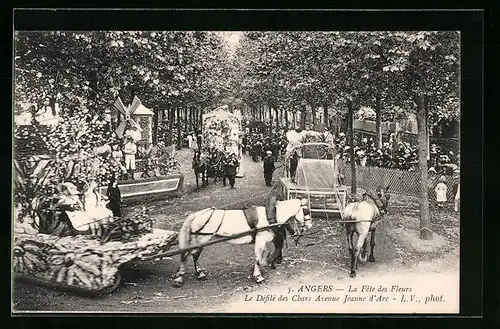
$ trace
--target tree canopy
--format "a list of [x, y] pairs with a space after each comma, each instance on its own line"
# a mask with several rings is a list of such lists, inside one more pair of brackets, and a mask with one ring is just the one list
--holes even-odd
[[384, 106], [383, 118], [387, 120], [398, 119], [415, 108], [414, 95], [418, 90], [425, 90], [426, 96], [430, 98], [430, 122], [433, 126], [443, 119], [459, 118], [459, 36], [458, 32], [381, 32], [252, 32], [244, 33], [234, 60], [237, 64], [236, 75], [239, 97], [251, 105], [264, 102], [278, 107], [282, 106], [290, 110], [303, 110], [303, 105], [308, 104], [313, 108], [327, 104], [345, 114], [345, 99], [351, 99], [355, 105], [375, 106], [375, 97], [379, 97]]

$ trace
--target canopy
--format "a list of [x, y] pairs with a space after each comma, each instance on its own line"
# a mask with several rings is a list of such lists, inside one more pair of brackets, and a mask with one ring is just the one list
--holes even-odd
[[228, 111], [227, 112], [228, 106], [226, 105], [219, 107], [212, 111], [203, 115], [203, 120], [214, 117], [223, 118], [233, 118], [239, 121], [240, 119], [238, 116]]
[[339, 169], [335, 150], [332, 145], [325, 143], [307, 143], [297, 146], [300, 156], [295, 176], [295, 180], [298, 188], [302, 189], [311, 190], [331, 189], [335, 187], [338, 181]]
[[301, 158], [298, 163], [296, 174], [296, 183], [298, 188], [302, 189], [313, 190], [330, 189], [334, 188], [337, 181], [338, 174], [338, 170], [336, 167], [336, 160], [307, 159]]

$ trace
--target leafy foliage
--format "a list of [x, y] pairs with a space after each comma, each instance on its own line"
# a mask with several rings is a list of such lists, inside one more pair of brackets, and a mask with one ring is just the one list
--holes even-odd
[[355, 108], [361, 105], [374, 106], [374, 98], [377, 94], [384, 103], [383, 119], [388, 120], [397, 120], [415, 107], [413, 95], [422, 89], [430, 99], [430, 122], [433, 126], [443, 120], [458, 118], [459, 112], [458, 101], [459, 97], [458, 78], [459, 52], [458, 33], [454, 32], [250, 32], [244, 34], [235, 58], [236, 73], [233, 78], [237, 81], [239, 97], [249, 105], [269, 102], [275, 106], [281, 106], [291, 110], [303, 110], [305, 103], [315, 108], [326, 103], [337, 109], [339, 113], [345, 113], [345, 99], [351, 99]]
[[[107, 180], [112, 173], [120, 170], [111, 157], [110, 151], [100, 150], [104, 145], [120, 142], [114, 134], [109, 122], [105, 121], [105, 111], [113, 108], [112, 104], [119, 95], [127, 105], [136, 95], [157, 113], [166, 109], [184, 107], [207, 108], [215, 105], [228, 94], [227, 74], [230, 69], [225, 46], [222, 40], [215, 32], [146, 32], [136, 31], [76, 32], [55, 31], [51, 32], [15, 32], [14, 89], [14, 108], [18, 114], [31, 104], [35, 105], [34, 114], [38, 108], [49, 106], [53, 109], [59, 107], [60, 124], [49, 126], [40, 125], [35, 116], [32, 126], [16, 126], [14, 133], [16, 147], [22, 145], [24, 152], [15, 152], [19, 163], [26, 162], [30, 155], [49, 154], [52, 158], [40, 170], [45, 178], [41, 183], [31, 177], [34, 167], [21, 168], [26, 179], [16, 185], [16, 197], [22, 201], [44, 196], [51, 196], [58, 182], [69, 181], [81, 185], [91, 179], [95, 179], [102, 183]], [[168, 166], [176, 167], [175, 159], [170, 159]], [[30, 185], [34, 181], [45, 187]], [[117, 112], [113, 120], [118, 121]]]

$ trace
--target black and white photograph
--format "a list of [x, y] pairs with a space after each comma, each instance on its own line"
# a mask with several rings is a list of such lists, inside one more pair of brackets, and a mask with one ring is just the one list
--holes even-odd
[[460, 30], [315, 31], [103, 30], [14, 30], [13, 43], [13, 168], [12, 313], [289, 313], [426, 313], [460, 313], [460, 130], [461, 106], [460, 83], [461, 57]]

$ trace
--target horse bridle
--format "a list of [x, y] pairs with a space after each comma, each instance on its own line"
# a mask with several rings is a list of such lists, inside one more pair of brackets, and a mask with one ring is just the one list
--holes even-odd
[[375, 199], [372, 195], [366, 194], [364, 194], [374, 201], [375, 206], [376, 206], [380, 213], [380, 215], [383, 215], [387, 213], [387, 200], [385, 203], [381, 196], [377, 193], [378, 198], [381, 203], [382, 203], [382, 207], [380, 207], [377, 203], [377, 199]]
[[[298, 245], [298, 242], [300, 238], [305, 230], [306, 223], [311, 221], [310, 211], [308, 205], [303, 205], [301, 204], [300, 208], [294, 216], [293, 227], [293, 229], [288, 227], [285, 228], [289, 231], [290, 234], [290, 229], [293, 231], [292, 236], [294, 240], [296, 245]], [[298, 214], [300, 210], [302, 210], [304, 215], [304, 222], [299, 225], [296, 223], [298, 222], [297, 218], [297, 214]], [[298, 234], [296, 233], [299, 232]]]

